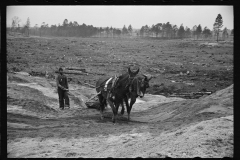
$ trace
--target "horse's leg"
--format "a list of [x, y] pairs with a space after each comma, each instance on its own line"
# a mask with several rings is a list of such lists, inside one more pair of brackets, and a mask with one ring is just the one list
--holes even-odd
[[122, 101], [121, 106], [122, 106], [121, 115], [125, 114], [124, 113], [124, 108], [125, 110], [124, 105]]
[[130, 100], [131, 98], [129, 109], [128, 116], [128, 120], [130, 120], [130, 113], [133, 105], [136, 101], [136, 96], [135, 95], [131, 95], [131, 96]]
[[115, 103], [116, 113], [117, 116], [118, 114], [118, 110], [121, 103]]
[[101, 120], [103, 120], [103, 116], [104, 102], [104, 97], [100, 94], [99, 96], [98, 94], [98, 98], [100, 103], [100, 114]]
[[124, 100], [126, 105], [128, 116], [128, 122], [130, 119], [130, 108], [128, 100], [128, 99], [127, 95], [125, 98], [124, 96]]
[[127, 95], [125, 95], [121, 104], [122, 106], [121, 114], [123, 115], [125, 111], [124, 105], [123, 102], [124, 100], [126, 106], [126, 109], [128, 105], [129, 106], [128, 102], [128, 98]]
[[107, 102], [105, 98], [103, 100], [103, 110], [105, 110], [107, 106]]
[[115, 117], [116, 121], [118, 117], [118, 110], [121, 103], [117, 103], [119, 102], [115, 103], [116, 112]]
[[116, 120], [116, 113], [117, 115], [116, 109], [113, 102], [109, 99], [108, 100], [107, 99], [108, 103], [112, 109], [113, 115], [112, 120], [114, 124]]

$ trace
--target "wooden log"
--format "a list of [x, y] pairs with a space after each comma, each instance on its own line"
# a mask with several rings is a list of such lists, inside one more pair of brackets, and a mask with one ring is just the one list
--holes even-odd
[[74, 74], [69, 72], [77, 72], [75, 73], [80, 72], [85, 72], [81, 74], [87, 74], [85, 75], [91, 74], [102, 75], [106, 75], [103, 73], [95, 73], [87, 72], [85, 68], [71, 67], [67, 67], [65, 68], [66, 70], [64, 72], [66, 71], [67, 72], [70, 74]]
[[102, 75], [106, 75], [103, 73], [89, 73], [91, 74]]
[[91, 84], [87, 83], [84, 83], [80, 81], [77, 82], [82, 85], [84, 84], [89, 86], [93, 88], [95, 88], [95, 86]]
[[188, 98], [186, 97], [191, 98], [198, 98], [203, 96], [204, 95], [209, 95], [213, 93], [209, 91], [210, 92], [199, 92], [185, 93], [173, 94], [168, 97], [185, 97]]
[[192, 94], [205, 95], [209, 95], [213, 93], [210, 91], [208, 92], [195, 92]]
[[[88, 75], [88, 73], [84, 73], [80, 71], [66, 71], [66, 70], [62, 72], [65, 74], [69, 74], [82, 75]], [[59, 71], [55, 71], [55, 73], [59, 73]]]
[[86, 69], [85, 68], [71, 67], [67, 67], [64, 69], [69, 70], [74, 70], [79, 71], [86, 72]]

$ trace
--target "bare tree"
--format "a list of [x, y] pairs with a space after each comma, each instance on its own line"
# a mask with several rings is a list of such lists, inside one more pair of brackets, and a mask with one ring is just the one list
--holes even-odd
[[15, 27], [19, 27], [19, 24], [21, 20], [20, 21], [19, 17], [15, 16], [12, 18], [12, 31], [13, 31], [17, 28]]
[[27, 21], [25, 27], [27, 32], [27, 36], [29, 36], [30, 22], [30, 20], [28, 16]]
[[195, 24], [192, 29], [192, 33], [194, 40], [195, 38], [197, 27]]

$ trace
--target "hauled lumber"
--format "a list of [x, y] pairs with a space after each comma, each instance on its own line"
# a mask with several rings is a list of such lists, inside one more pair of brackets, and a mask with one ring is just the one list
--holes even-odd
[[94, 99], [94, 98], [98, 96], [98, 94], [93, 96], [92, 97], [85, 102], [85, 103], [89, 102]]

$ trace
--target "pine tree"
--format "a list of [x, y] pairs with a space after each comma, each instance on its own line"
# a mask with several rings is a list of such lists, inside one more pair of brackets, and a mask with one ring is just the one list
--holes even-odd
[[156, 29], [156, 37], [158, 37], [158, 34], [162, 32], [162, 23], [159, 23], [155, 25]]
[[132, 28], [131, 23], [128, 27], [128, 31], [131, 36], [132, 33]]
[[192, 29], [192, 34], [195, 41], [195, 38], [197, 27], [195, 24]]
[[144, 28], [144, 32], [148, 38], [150, 29], [148, 26], [148, 25], [145, 25]]
[[140, 30], [140, 36], [142, 36], [143, 38], [144, 34], [144, 26], [142, 26]]
[[112, 36], [113, 39], [113, 29], [111, 25], [110, 29], [109, 29]]
[[225, 27], [223, 31], [223, 37], [225, 40], [226, 36], [228, 38], [227, 28]]
[[211, 35], [211, 33], [210, 29], [206, 28], [208, 27], [205, 27], [202, 33], [206, 39], [207, 38]]
[[185, 38], [189, 38], [191, 36], [191, 32], [190, 27], [189, 29], [186, 25], [185, 30]]
[[29, 16], [26, 23], [27, 35], [29, 36], [30, 23], [30, 21]]
[[109, 27], [106, 27], [105, 30], [108, 38], [109, 33], [110, 29], [109, 31]]
[[184, 36], [185, 31], [183, 26], [182, 24], [179, 28], [178, 32], [178, 36], [181, 38], [185, 37]]
[[122, 30], [122, 34], [124, 35], [128, 33], [128, 31], [125, 25], [124, 26]]
[[199, 34], [200, 36], [202, 32], [202, 28], [200, 24], [199, 24], [196, 30], [197, 38], [198, 40], [199, 36]]
[[176, 36], [176, 32], [177, 34], [178, 29], [177, 25], [173, 25], [172, 29], [173, 33], [173, 37], [175, 38]]
[[222, 26], [223, 22], [221, 14], [218, 14], [218, 15], [213, 26], [214, 30], [217, 35], [217, 41], [218, 43], [218, 38], [220, 29], [224, 26], [223, 25]]

